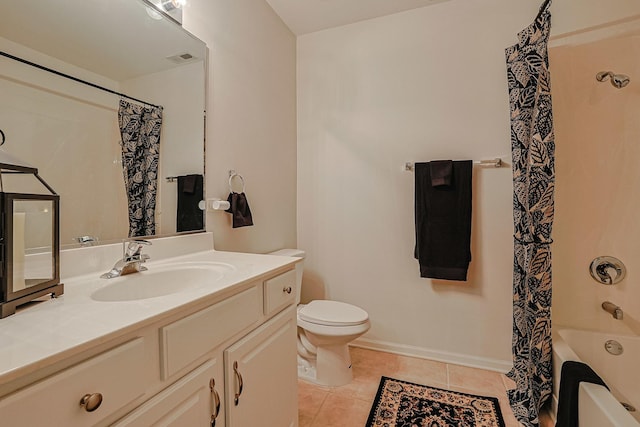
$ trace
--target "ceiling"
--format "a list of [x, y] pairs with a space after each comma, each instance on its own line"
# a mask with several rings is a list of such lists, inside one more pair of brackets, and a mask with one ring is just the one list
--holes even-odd
[[403, 11], [427, 6], [449, 0], [266, 0], [294, 34], [299, 35], [387, 15]]

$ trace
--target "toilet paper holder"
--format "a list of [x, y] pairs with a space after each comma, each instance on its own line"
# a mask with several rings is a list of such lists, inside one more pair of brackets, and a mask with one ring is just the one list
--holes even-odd
[[[230, 209], [230, 203], [226, 200], [218, 198], [208, 198], [205, 200], [201, 200], [198, 205], [201, 210], [208, 211], [225, 211]], [[233, 186], [233, 182], [234, 178], [238, 178], [242, 184], [242, 188], [240, 193], [244, 193], [245, 189], [245, 181], [243, 176], [238, 173], [234, 170], [228, 170], [229, 176], [228, 183], [230, 192], [234, 194]]]
[[217, 198], [207, 198], [209, 199], [199, 201], [198, 207], [202, 210], [211, 211], [225, 211], [230, 208], [230, 204], [228, 201]]

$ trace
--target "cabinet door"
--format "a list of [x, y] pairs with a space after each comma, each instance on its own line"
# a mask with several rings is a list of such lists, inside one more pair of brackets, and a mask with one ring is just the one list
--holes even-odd
[[225, 391], [227, 408], [227, 427], [253, 427], [258, 426], [289, 427], [298, 425], [297, 402], [297, 386], [296, 307], [292, 306], [224, 351], [225, 363]]
[[[141, 406], [124, 418], [117, 422], [112, 426], [121, 427], [157, 427], [161, 426], [182, 427], [225, 427], [223, 393], [223, 379], [222, 356], [221, 351], [219, 356], [206, 362]], [[211, 421], [215, 416], [215, 424]]]

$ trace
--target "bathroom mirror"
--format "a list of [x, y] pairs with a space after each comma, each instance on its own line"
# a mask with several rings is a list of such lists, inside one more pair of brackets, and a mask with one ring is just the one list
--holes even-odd
[[[166, 178], [204, 173], [204, 128], [205, 84], [207, 49], [204, 43], [189, 33], [173, 20], [156, 11], [149, 2], [141, 0], [21, 0], [4, 4], [0, 16], [0, 51], [28, 61], [163, 108], [156, 202], [156, 236], [176, 234], [178, 180]], [[60, 240], [63, 248], [77, 244], [79, 237], [90, 243], [111, 243], [128, 237], [129, 228], [127, 199], [123, 177], [118, 114], [119, 96], [77, 82], [4, 56], [0, 57], [0, 128], [7, 137], [2, 149], [38, 169], [60, 196]]]

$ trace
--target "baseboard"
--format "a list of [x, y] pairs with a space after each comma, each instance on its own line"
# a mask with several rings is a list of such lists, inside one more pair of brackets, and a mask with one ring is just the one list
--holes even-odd
[[351, 346], [387, 352], [402, 355], [426, 359], [442, 362], [483, 369], [504, 373], [508, 372], [512, 367], [512, 362], [496, 359], [485, 358], [454, 353], [413, 346], [363, 338], [358, 338], [350, 344]]

